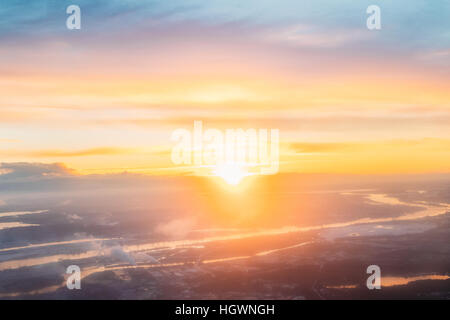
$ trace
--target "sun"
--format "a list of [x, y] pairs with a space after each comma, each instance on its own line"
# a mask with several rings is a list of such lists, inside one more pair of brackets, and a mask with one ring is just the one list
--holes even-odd
[[222, 164], [217, 166], [213, 171], [213, 175], [220, 177], [225, 180], [225, 182], [229, 184], [230, 185], [237, 185], [241, 182], [243, 178], [250, 175], [250, 173], [246, 170], [244, 166], [237, 164], [234, 163], [230, 164]]

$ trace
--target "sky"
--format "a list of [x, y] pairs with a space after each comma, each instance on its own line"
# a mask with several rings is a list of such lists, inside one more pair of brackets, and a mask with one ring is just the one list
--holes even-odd
[[[450, 1], [252, 1], [187, 0], [155, 1], [31, 1], [1, 1], [0, 6], [0, 163], [0, 175], [10, 172], [8, 163], [63, 163], [60, 168], [69, 168], [80, 174], [130, 172], [153, 174], [186, 174], [190, 169], [176, 167], [171, 161], [171, 133], [178, 128], [192, 129], [194, 120], [200, 120], [210, 128], [274, 128], [280, 131], [280, 172], [373, 174], [450, 172]], [[66, 29], [66, 8], [73, 3], [81, 7], [81, 30]], [[366, 7], [375, 3], [381, 7], [381, 30], [368, 30]]]

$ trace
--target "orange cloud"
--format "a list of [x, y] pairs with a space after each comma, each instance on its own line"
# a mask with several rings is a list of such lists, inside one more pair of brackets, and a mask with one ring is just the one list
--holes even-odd
[[2, 153], [6, 155], [13, 156], [23, 156], [30, 157], [47, 158], [70, 157], [96, 156], [103, 155], [110, 155], [125, 154], [133, 152], [133, 149], [116, 148], [106, 147], [101, 148], [96, 148], [81, 150], [74, 151], [52, 150], [30, 151], [3, 151]]
[[450, 139], [434, 139], [428, 138], [417, 140], [394, 140], [386, 141], [331, 143], [296, 143], [288, 144], [284, 154], [284, 171], [293, 172], [362, 174], [425, 173], [450, 172]]

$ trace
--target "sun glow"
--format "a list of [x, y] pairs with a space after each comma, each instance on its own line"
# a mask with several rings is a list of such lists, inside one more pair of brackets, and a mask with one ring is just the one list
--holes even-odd
[[241, 182], [244, 177], [251, 175], [246, 169], [243, 165], [242, 165], [234, 163], [230, 164], [222, 164], [217, 166], [213, 171], [213, 175], [220, 177], [227, 183], [230, 185], [237, 185]]

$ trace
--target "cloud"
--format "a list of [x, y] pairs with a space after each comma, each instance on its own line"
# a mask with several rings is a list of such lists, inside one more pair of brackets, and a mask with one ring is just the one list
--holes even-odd
[[448, 66], [450, 65], [450, 49], [443, 49], [441, 50], [434, 50], [426, 52], [421, 52], [417, 54], [416, 55], [417, 59], [426, 62], [433, 64], [440, 64]]
[[0, 181], [11, 180], [22, 178], [46, 177], [53, 176], [66, 176], [75, 174], [75, 171], [66, 167], [64, 164], [60, 163], [47, 164], [41, 163], [27, 163], [24, 162], [20, 163], [0, 163]]
[[[0, 110], [0, 119], [2, 123], [21, 123], [31, 121], [36, 121], [41, 119], [45, 116], [42, 112], [40, 113], [30, 109], [26, 112], [17, 111], [17, 109], [13, 111], [6, 110], [2, 106], [3, 110]], [[17, 140], [5, 139], [0, 139], [0, 142], [18, 142]], [[4, 103], [8, 103], [6, 96], [3, 96]]]
[[[136, 191], [141, 190], [150, 190], [154, 193], [159, 190], [176, 189], [183, 186], [186, 181], [193, 179], [189, 177], [182, 177], [178, 178], [165, 176], [151, 176], [143, 174], [122, 172], [120, 173], [104, 173], [83, 175], [61, 163], [52, 164], [38, 163], [1, 163], [0, 170], [4, 172], [0, 176], [0, 193], [9, 194], [18, 194], [38, 192], [44, 197], [49, 196], [56, 206], [60, 207], [65, 204], [68, 199], [75, 202], [77, 198], [72, 197], [83, 197], [95, 194], [97, 199], [101, 199], [106, 202], [111, 202], [110, 195], [126, 194], [130, 196], [134, 196]], [[111, 225], [116, 225], [115, 221], [106, 220], [96, 221], [100, 224]]]
[[364, 146], [364, 144], [350, 143], [291, 143], [288, 147], [298, 153], [311, 153], [334, 152], [338, 152], [347, 150], [351, 149], [360, 148]]
[[40, 210], [36, 211], [29, 211], [11, 212], [1, 212], [0, 214], [0, 218], [9, 217], [16, 217], [26, 215], [38, 214], [47, 212], [47, 210]]
[[175, 219], [170, 221], [166, 223], [160, 224], [155, 228], [155, 232], [156, 232], [167, 237], [174, 238], [182, 238], [186, 236], [190, 231], [191, 233], [192, 228], [195, 224], [192, 219], [184, 218], [186, 219]]
[[67, 220], [71, 223], [72, 223], [76, 221], [82, 220], [83, 218], [76, 214], [64, 213], [63, 213], [67, 218]]
[[21, 142], [20, 140], [16, 139], [0, 139], [0, 143], [14, 143]]
[[141, 263], [149, 263], [156, 264], [160, 263], [156, 258], [144, 252], [138, 252], [134, 254], [135, 261], [136, 260]]
[[[186, 2], [176, 1], [172, 2], [156, 1], [112, 0], [99, 0], [94, 2], [87, 0], [77, 0], [76, 4], [80, 6], [82, 14], [82, 28], [101, 32], [104, 28], [110, 30], [119, 28], [122, 29], [126, 26], [132, 26], [146, 20], [150, 22], [167, 19], [179, 13], [185, 12], [190, 10], [190, 6], [186, 6]], [[7, 2], [2, 2], [2, 7], [0, 10], [0, 37], [11, 39], [15, 36], [21, 36], [55, 34], [61, 34], [67, 31], [64, 21], [67, 18], [66, 9], [69, 5], [75, 4], [70, 0], [53, 1], [43, 0], [30, 0], [26, 1], [20, 0], [12, 0]], [[102, 20], [102, 24], [94, 23], [100, 19]], [[120, 16], [120, 23], [116, 20]]]
[[370, 40], [373, 34], [368, 33], [366, 30], [360, 28], [358, 29], [349, 29], [333, 30], [331, 33], [330, 30], [321, 30], [314, 26], [301, 25], [297, 24], [279, 28], [274, 30], [270, 30], [264, 34], [262, 38], [270, 42], [274, 42], [283, 43], [291, 46], [300, 47], [309, 47], [328, 48], [340, 46], [352, 42], [356, 42], [362, 40]]
[[402, 139], [392, 140], [375, 141], [365, 142], [297, 142], [288, 144], [288, 148], [297, 153], [337, 153], [360, 152], [384, 149], [394, 149], [397, 151], [402, 150], [404, 151], [408, 149], [419, 149], [428, 152], [435, 150], [446, 149], [450, 146], [450, 139], [445, 139], [425, 138], [427, 139], [409, 140], [400, 140]]
[[20, 162], [18, 163], [0, 163], [0, 192], [16, 192], [37, 191], [60, 190], [76, 183], [77, 172], [60, 163], [47, 164], [45, 163], [32, 163]]
[[0, 225], [0, 230], [10, 229], [17, 228], [32, 227], [36, 227], [40, 225], [38, 224], [30, 224], [19, 222], [1, 222]]
[[25, 152], [20, 153], [27, 156], [34, 157], [75, 157], [86, 156], [107, 155], [124, 154], [129, 153], [133, 150], [130, 149], [120, 148], [104, 147], [99, 148], [94, 148], [74, 151], [52, 150], [48, 150]]
[[126, 252], [119, 246], [116, 246], [108, 250], [109, 255], [114, 258], [124, 262], [127, 262], [132, 265], [136, 265], [136, 261], [135, 260], [130, 254]]

